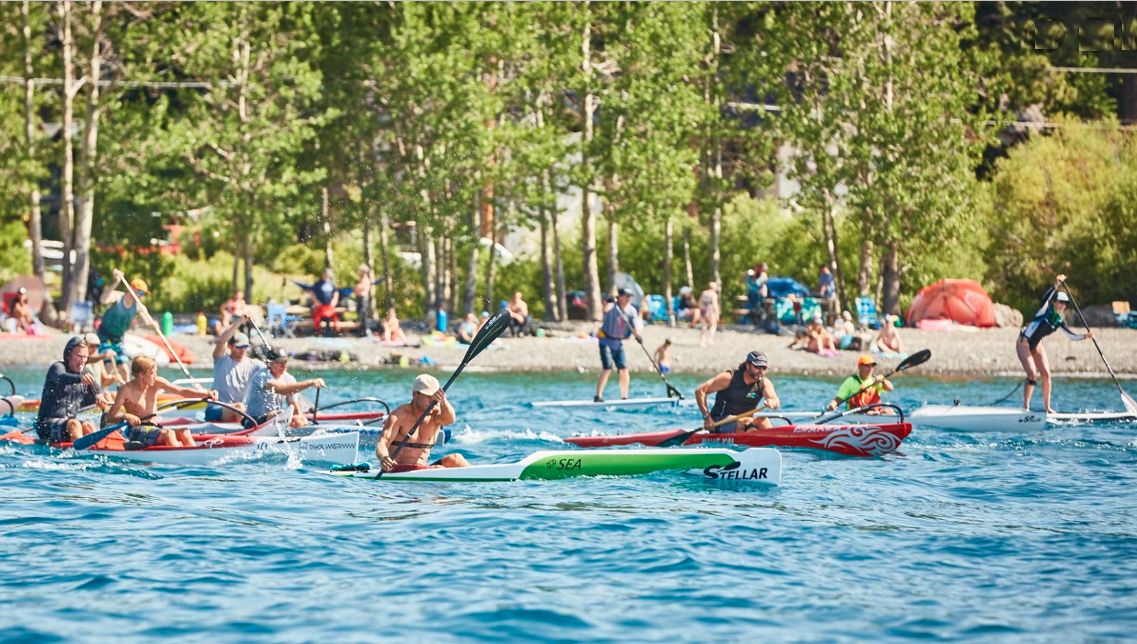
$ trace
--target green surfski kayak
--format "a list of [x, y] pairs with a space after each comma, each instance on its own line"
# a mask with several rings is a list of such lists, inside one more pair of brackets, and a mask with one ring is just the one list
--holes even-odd
[[740, 452], [724, 449], [682, 448], [648, 448], [650, 449], [552, 450], [538, 451], [515, 463], [480, 465], [458, 468], [427, 468], [402, 472], [379, 474], [378, 470], [365, 463], [335, 469], [330, 473], [340, 476], [393, 481], [472, 482], [561, 479], [584, 476], [630, 476], [662, 471], [678, 471], [715, 481], [748, 482], [769, 485], [780, 485], [782, 457], [777, 450], [768, 448], [752, 448]]

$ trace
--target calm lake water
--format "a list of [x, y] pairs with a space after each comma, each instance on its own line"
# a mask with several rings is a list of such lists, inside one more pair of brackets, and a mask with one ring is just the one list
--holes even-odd
[[[896, 455], [870, 461], [785, 449], [781, 488], [722, 487], [678, 475], [485, 484], [385, 484], [326, 476], [319, 464], [288, 463], [284, 457], [217, 468], [154, 467], [51, 455], [43, 449], [0, 447], [0, 477], [6, 501], [0, 506], [0, 641], [250, 641], [283, 642], [410, 640], [660, 641], [949, 639], [1050, 641], [1130, 639], [1137, 628], [1137, 450], [1134, 425], [1064, 426], [1035, 435], [966, 435], [916, 430]], [[460, 416], [450, 445], [473, 462], [513, 461], [535, 450], [564, 447], [559, 437], [598, 430], [642, 431], [699, 424], [689, 408], [632, 412], [534, 411], [527, 401], [591, 397], [594, 375], [464, 374], [449, 390]], [[989, 404], [1015, 387], [1015, 380], [935, 381], [911, 373], [895, 377], [899, 390], [889, 399], [910, 408], [926, 402]], [[406, 398], [413, 371], [321, 373], [332, 384], [321, 403], [372, 394], [398, 403]], [[1122, 409], [1111, 381], [1058, 381], [1055, 403], [1061, 409]], [[816, 409], [835, 392], [838, 381], [774, 376], [787, 408]], [[42, 370], [10, 372], [21, 393], [39, 398]], [[632, 396], [663, 395], [658, 379], [638, 374]], [[699, 381], [680, 376], [675, 383], [688, 392]]]

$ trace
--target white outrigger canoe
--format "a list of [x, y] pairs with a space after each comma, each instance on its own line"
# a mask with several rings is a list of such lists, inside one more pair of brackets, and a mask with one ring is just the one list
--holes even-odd
[[[925, 405], [905, 414], [905, 419], [915, 427], [951, 431], [981, 433], [995, 432], [1010, 433], [1023, 433], [1043, 431], [1048, 425], [1061, 424], [1077, 424], [1099, 422], [1121, 422], [1137, 420], [1137, 415], [1126, 412], [1067, 412], [1050, 414], [1007, 407], [951, 405]], [[794, 422], [818, 422], [816, 412], [775, 411], [757, 414], [774, 418], [787, 418]], [[884, 417], [880, 415], [856, 414], [847, 414], [830, 419], [830, 423], [846, 423], [879, 424]]]
[[535, 401], [530, 403], [532, 407], [545, 408], [584, 408], [607, 409], [635, 409], [655, 407], [678, 407], [684, 402], [676, 398], [664, 397], [647, 397], [644, 398], [606, 400], [602, 402], [596, 402], [592, 400]]
[[204, 435], [195, 437], [197, 445], [192, 447], [153, 446], [141, 449], [127, 449], [121, 438], [121, 433], [117, 433], [86, 449], [74, 451], [78, 454], [98, 454], [113, 458], [168, 465], [205, 465], [225, 460], [247, 460], [271, 454], [297, 455], [301, 460], [348, 464], [356, 460], [360, 436], [357, 432], [342, 434], [324, 434], [282, 439], [278, 437], [222, 435]]
[[528, 480], [553, 480], [584, 476], [630, 476], [662, 471], [676, 471], [698, 476], [710, 481], [755, 483], [767, 485], [780, 485], [782, 464], [781, 454], [772, 448], [751, 448], [740, 452], [719, 448], [649, 448], [643, 449], [555, 450], [538, 451], [514, 463], [483, 465], [455, 468], [429, 468], [381, 474], [366, 463], [330, 471], [333, 475], [383, 481], [482, 482]]

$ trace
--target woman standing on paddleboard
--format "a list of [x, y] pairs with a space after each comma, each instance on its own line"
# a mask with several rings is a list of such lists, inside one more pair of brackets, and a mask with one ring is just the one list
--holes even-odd
[[1078, 341], [1092, 338], [1092, 332], [1080, 334], [1074, 332], [1065, 324], [1063, 316], [1070, 298], [1067, 293], [1057, 290], [1065, 283], [1066, 275], [1059, 274], [1054, 285], [1048, 289], [1042, 300], [1041, 306], [1029, 323], [1023, 327], [1016, 341], [1016, 353], [1026, 373], [1023, 409], [1029, 411], [1031, 398], [1039, 375], [1041, 375], [1043, 403], [1046, 413], [1055, 413], [1051, 405], [1052, 388], [1050, 367], [1046, 353], [1041, 343], [1044, 338], [1060, 329], [1073, 340]]

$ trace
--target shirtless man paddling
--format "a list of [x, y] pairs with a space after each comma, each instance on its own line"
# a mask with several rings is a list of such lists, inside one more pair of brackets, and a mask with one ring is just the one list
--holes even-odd
[[[393, 410], [384, 423], [383, 434], [376, 448], [376, 456], [380, 459], [382, 470], [386, 472], [397, 472], [436, 467], [464, 467], [470, 465], [461, 454], [449, 454], [429, 464], [430, 454], [439, 433], [444, 427], [454, 423], [456, 415], [437, 379], [427, 374], [422, 374], [414, 379], [412, 401]], [[414, 427], [415, 422], [426, 410], [432, 401], [436, 403], [410, 438], [392, 458], [392, 453]]]

